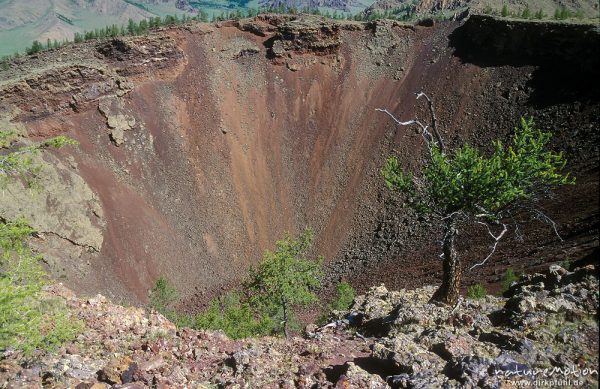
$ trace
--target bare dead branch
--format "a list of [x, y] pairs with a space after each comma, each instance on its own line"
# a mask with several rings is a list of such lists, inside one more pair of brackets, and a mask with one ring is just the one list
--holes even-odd
[[[527, 202], [516, 207], [512, 210], [508, 209], [507, 212], [512, 219], [512, 211], [517, 210], [522, 210], [529, 213], [533, 214], [535, 218], [544, 222], [551, 225], [554, 232], [558, 239], [562, 242], [564, 240], [558, 231], [558, 224], [551, 218], [547, 215], [541, 207], [534, 202]], [[516, 221], [514, 225], [517, 225]], [[519, 235], [522, 237], [522, 234]]]
[[386, 109], [376, 108], [375, 110], [377, 111], [386, 113], [389, 116], [399, 125], [406, 126], [413, 124], [417, 121], [414, 120], [410, 120], [405, 122], [402, 122], [396, 118], [393, 114]]
[[423, 92], [419, 92], [416, 97], [417, 101], [420, 97], [424, 97], [427, 100], [430, 113], [432, 120], [432, 125], [433, 131], [437, 139], [441, 151], [445, 151], [445, 145], [442, 137], [438, 130], [437, 125], [437, 120], [434, 107], [433, 102], [428, 95]]
[[515, 217], [514, 211], [513, 207], [508, 207], [508, 208], [504, 210], [505, 216], [503, 217], [510, 218], [511, 222], [510, 224], [514, 229], [514, 235], [516, 240], [520, 242], [524, 242], [524, 236], [521, 230], [520, 224], [519, 223]]
[[524, 241], [524, 236], [522, 232], [521, 231], [520, 225], [518, 222], [515, 218], [512, 212], [508, 212], [508, 216], [511, 220], [514, 227], [514, 234], [517, 241], [522, 242]]
[[404, 126], [408, 126], [414, 124], [418, 125], [422, 130], [421, 134], [431, 152], [431, 142], [433, 142], [433, 135], [429, 132], [428, 127], [416, 119], [403, 122], [398, 119], [390, 112], [386, 109], [377, 108], [374, 110], [385, 113], [389, 116], [399, 125]]
[[464, 211], [460, 210], [462, 211], [455, 211], [443, 217], [442, 216], [442, 220], [444, 220], [456, 217], [457, 216], [461, 216], [459, 215], [465, 216]]
[[514, 228], [515, 234], [515, 238], [518, 240], [516, 241], [523, 242], [524, 240], [524, 236], [522, 232], [521, 231], [520, 226], [515, 220], [514, 224], [515, 230]]
[[484, 207], [477, 204], [474, 206], [482, 213], [478, 214], [475, 214], [474, 217], [477, 218], [492, 218], [495, 220], [499, 219], [498, 215], [494, 213], [489, 211], [485, 208]]
[[563, 239], [559, 233], [557, 229], [557, 223], [543, 212], [542, 210], [538, 208], [532, 207], [532, 211], [537, 215], [538, 219], [540, 219], [545, 222], [551, 225], [555, 234], [562, 243]]
[[[437, 127], [437, 116], [436, 118], [433, 102], [430, 97], [423, 92], [418, 92], [416, 95], [416, 99], [423, 97], [427, 100], [431, 117], [433, 134], [428, 130], [429, 126], [424, 124], [417, 119], [410, 120], [405, 122], [401, 121], [386, 109], [376, 108], [376, 111], [383, 112], [389, 116], [399, 125], [406, 126], [416, 124], [420, 127], [422, 131], [421, 134], [426, 142], [431, 154], [432, 152], [432, 144], [435, 143], [439, 147], [441, 151], [444, 151], [445, 145], [442, 137]], [[435, 140], [433, 139], [435, 134]]]
[[502, 223], [503, 229], [498, 235], [494, 235], [490, 227], [487, 223], [476, 221], [476, 223], [486, 226], [488, 232], [490, 236], [494, 239], [494, 243], [491, 251], [485, 259], [481, 262], [475, 264], [469, 268], [469, 271], [473, 270], [475, 267], [484, 265], [488, 259], [492, 257], [496, 249], [499, 242], [503, 237], [508, 230], [507, 224]]
[[366, 343], [367, 341], [367, 339], [361, 334], [357, 332], [355, 332], [355, 336], [365, 341]]

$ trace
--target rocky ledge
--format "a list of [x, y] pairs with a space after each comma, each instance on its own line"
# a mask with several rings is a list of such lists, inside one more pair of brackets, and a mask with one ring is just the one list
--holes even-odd
[[221, 333], [179, 329], [159, 314], [139, 308], [114, 305], [101, 295], [88, 299], [80, 299], [61, 285], [50, 287], [47, 292], [64, 300], [85, 324], [85, 329], [74, 342], [51, 354], [38, 354], [27, 359], [15, 352], [5, 351], [0, 360], [0, 387], [142, 388], [146, 387], [167, 388], [182, 387], [217, 388], [427, 388], [514, 387], [516, 381], [567, 380], [582, 387], [598, 387], [598, 279], [595, 264], [570, 271], [553, 265], [546, 274], [525, 275], [501, 297], [489, 296], [479, 300], [463, 299], [455, 308], [428, 303], [434, 287], [389, 292], [384, 286], [371, 288], [366, 295], [357, 297], [350, 311], [334, 313], [334, 321], [322, 327], [307, 325], [304, 336], [288, 339], [269, 337], [233, 341]]
[[356, 299], [350, 317], [363, 335], [377, 337], [372, 347], [371, 363], [383, 369], [387, 384], [398, 388], [469, 387], [495, 388], [514, 387], [515, 381], [555, 380], [570, 379], [573, 386], [578, 380], [582, 387], [597, 387], [598, 381], [598, 286], [597, 269], [593, 264], [570, 272], [555, 264], [544, 274], [525, 275], [500, 297], [490, 296], [478, 300], [464, 299], [455, 307], [450, 308], [428, 303], [435, 288], [429, 287], [408, 291], [388, 291], [382, 286], [371, 289], [367, 294]]

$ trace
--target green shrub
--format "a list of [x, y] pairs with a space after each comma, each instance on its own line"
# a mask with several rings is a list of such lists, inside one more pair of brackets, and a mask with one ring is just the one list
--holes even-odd
[[257, 315], [248, 302], [243, 300], [239, 293], [232, 291], [220, 298], [213, 299], [206, 311], [194, 317], [192, 327], [196, 329], [221, 330], [229, 337], [233, 339], [237, 339], [264, 335], [268, 335], [272, 332], [274, 325], [271, 319], [265, 315]]
[[29, 54], [34, 54], [39, 52], [43, 50], [44, 49], [43, 44], [41, 44], [38, 40], [34, 40], [31, 47], [27, 49], [26, 48], [26, 53]]
[[[251, 278], [244, 284], [246, 293], [231, 291], [222, 297], [213, 299], [206, 311], [195, 316], [176, 312], [172, 306], [177, 299], [177, 293], [165, 277], [160, 277], [149, 293], [149, 307], [161, 313], [179, 327], [191, 327], [196, 329], [221, 330], [228, 336], [234, 339], [266, 335], [283, 330], [287, 337], [288, 330], [297, 326], [293, 314], [294, 307], [315, 303], [317, 299], [313, 291], [319, 284], [322, 276], [321, 263], [322, 259], [310, 260], [303, 258], [312, 243], [312, 231], [308, 229], [297, 239], [288, 235], [282, 240], [277, 242], [275, 252], [266, 251], [257, 270], [251, 270]], [[353, 298], [353, 289], [346, 283], [338, 288], [338, 306], [349, 305]]]
[[560, 6], [562, 7], [556, 9], [554, 15], [554, 19], [559, 20], [564, 20], [570, 18], [574, 16], [583, 15], [580, 13], [574, 14], [564, 6]]
[[351, 305], [353, 301], [355, 296], [355, 292], [351, 285], [344, 280], [337, 285], [336, 290], [336, 296], [334, 300], [331, 305], [331, 310], [342, 311], [346, 311]]
[[[25, 182], [30, 188], [36, 188], [41, 168], [35, 161], [34, 157], [39, 154], [41, 150], [52, 148], [60, 148], [66, 145], [77, 145], [77, 142], [64, 136], [58, 136], [36, 144], [19, 148], [13, 152], [6, 154], [0, 156], [0, 188], [5, 187], [9, 181], [17, 177]], [[14, 131], [0, 131], [0, 147], [8, 147], [16, 138]]]
[[518, 281], [519, 277], [518, 275], [514, 273], [513, 269], [511, 267], [507, 268], [505, 273], [501, 280], [501, 291], [502, 293], [508, 290], [513, 282], [514, 282]]
[[148, 308], [153, 309], [160, 313], [178, 327], [193, 327], [194, 321], [193, 315], [179, 312], [172, 306], [179, 300], [179, 295], [177, 291], [168, 280], [167, 278], [161, 275], [157, 280], [149, 292], [149, 297]]
[[[27, 356], [37, 349], [50, 350], [71, 339], [82, 329], [82, 322], [73, 319], [63, 301], [51, 298], [42, 291], [47, 282], [47, 277], [40, 263], [42, 257], [33, 253], [25, 242], [34, 231], [23, 217], [13, 221], [0, 220], [0, 351], [12, 348], [24, 352]], [[31, 157], [41, 150], [50, 147], [59, 147], [76, 142], [61, 136], [31, 146], [23, 147], [0, 156], [0, 187], [17, 177], [23, 180], [30, 186], [34, 183], [40, 170]], [[0, 147], [10, 147], [15, 137], [15, 133], [10, 131], [0, 131]]]
[[343, 313], [349, 309], [353, 302], [355, 295], [355, 291], [347, 281], [341, 281], [336, 287], [335, 295], [330, 303], [322, 307], [322, 314], [316, 319], [315, 323], [320, 326], [326, 324], [335, 316], [339, 313]]
[[482, 284], [478, 283], [473, 285], [472, 285], [467, 288], [467, 297], [471, 298], [472, 299], [480, 299], [484, 298], [487, 294], [487, 290], [486, 289]]
[[64, 343], [73, 340], [84, 328], [84, 323], [74, 318], [68, 310], [64, 300], [45, 298], [40, 299], [40, 310], [44, 313], [43, 318], [43, 323], [40, 328], [40, 332], [44, 335], [40, 348], [47, 350], [55, 350]]
[[312, 245], [313, 231], [307, 228], [297, 239], [288, 234], [281, 240], [276, 243], [276, 248], [274, 252], [266, 251], [261, 262], [256, 270], [251, 270], [251, 277], [248, 286], [251, 296], [251, 304], [259, 313], [268, 315], [274, 323], [279, 323], [275, 330], [281, 330], [288, 337], [289, 326], [294, 320], [294, 308], [300, 306], [307, 306], [319, 301], [313, 290], [320, 285], [323, 274], [321, 266], [323, 259], [320, 257], [316, 259], [309, 259], [305, 257]]
[[560, 18], [560, 10], [557, 8], [556, 7], [553, 18], [557, 20]]
[[154, 286], [150, 291], [149, 296], [149, 307], [157, 311], [166, 316], [169, 311], [171, 311], [171, 305], [178, 300], [178, 294], [177, 290], [173, 287], [165, 277], [161, 275], [157, 280]]
[[543, 9], [540, 8], [535, 14], [534, 17], [536, 19], [542, 19], [546, 16], [543, 10]]
[[72, 339], [82, 328], [81, 322], [72, 319], [66, 307], [57, 299], [51, 299], [41, 291], [46, 282], [46, 277], [40, 262], [41, 257], [33, 254], [25, 244], [25, 240], [33, 231], [22, 218], [14, 222], [0, 223], [0, 246], [2, 253], [0, 264], [0, 350], [5, 350], [11, 348], [22, 351], [27, 355], [31, 354], [35, 349], [52, 350], [64, 342]]
[[273, 326], [267, 316], [260, 316], [239, 293], [232, 291], [221, 297], [213, 299], [206, 311], [196, 315], [178, 312], [173, 306], [178, 300], [178, 293], [166, 277], [160, 276], [150, 291], [148, 307], [158, 311], [179, 328], [186, 327], [197, 329], [216, 330], [221, 330], [229, 337], [235, 339], [271, 334]]

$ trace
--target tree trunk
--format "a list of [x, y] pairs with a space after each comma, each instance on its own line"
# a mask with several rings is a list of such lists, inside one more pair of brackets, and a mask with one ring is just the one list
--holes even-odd
[[284, 334], [287, 340], [289, 338], [288, 327], [288, 317], [287, 306], [287, 302], [282, 298], [283, 318], [283, 326]]
[[438, 301], [446, 304], [453, 305], [458, 301], [462, 272], [462, 268], [455, 246], [455, 240], [457, 233], [456, 220], [452, 217], [447, 220], [444, 228], [443, 251], [443, 276], [442, 285], [436, 291], [430, 301]]

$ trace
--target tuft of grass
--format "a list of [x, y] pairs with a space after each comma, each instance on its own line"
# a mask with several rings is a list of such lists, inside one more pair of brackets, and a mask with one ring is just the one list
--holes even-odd
[[484, 299], [487, 294], [487, 290], [482, 284], [478, 283], [473, 285], [472, 285], [467, 288], [467, 297], [471, 298], [472, 299]]
[[331, 310], [344, 311], [348, 309], [351, 305], [355, 297], [355, 292], [351, 285], [347, 281], [342, 281], [337, 285], [336, 290], [336, 296], [334, 300], [331, 305]]
[[149, 342], [153, 342], [159, 339], [161, 339], [165, 338], [168, 334], [166, 331], [162, 330], [156, 330], [146, 334], [146, 338]]
[[514, 272], [512, 268], [510, 267], [505, 270], [506, 271], [501, 280], [501, 292], [503, 293], [507, 291], [510, 287], [512, 283], [518, 281], [518, 280], [520, 276]]
[[157, 280], [154, 286], [150, 291], [149, 298], [149, 307], [157, 311], [166, 316], [167, 312], [171, 310], [171, 305], [177, 301], [178, 297], [178, 293], [177, 291], [164, 276], [161, 275]]

